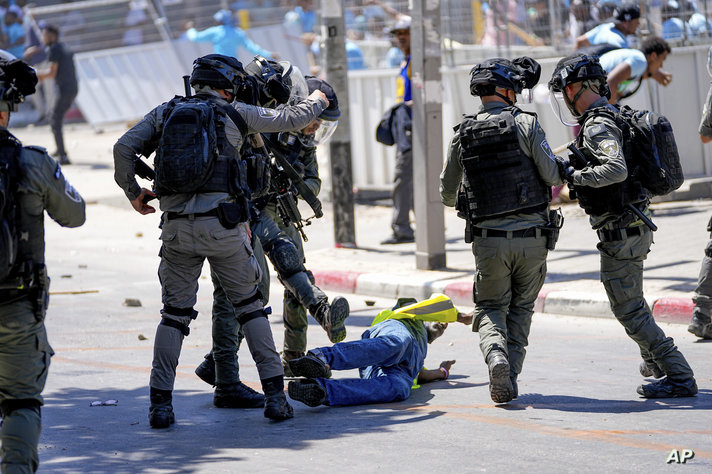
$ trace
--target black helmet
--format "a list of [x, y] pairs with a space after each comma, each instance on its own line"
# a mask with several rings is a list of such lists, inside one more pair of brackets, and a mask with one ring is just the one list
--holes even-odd
[[632, 3], [623, 3], [615, 8], [613, 15], [616, 21], [621, 22], [626, 21], [630, 21], [635, 19], [640, 18], [640, 10], [638, 6]]
[[22, 60], [18, 59], [8, 61], [6, 60], [0, 60], [0, 102], [4, 102], [8, 103], [8, 110], [16, 111], [16, 105], [24, 101], [25, 96], [31, 95], [36, 91], [35, 87], [38, 81], [35, 70]]
[[255, 56], [253, 60], [245, 66], [245, 72], [251, 77], [255, 79], [257, 86], [255, 90], [255, 105], [270, 107], [287, 103], [290, 97], [290, 93], [291, 81], [288, 74], [284, 74], [284, 67], [282, 63], [259, 56]]
[[471, 69], [470, 91], [472, 95], [477, 96], [493, 95], [496, 87], [512, 90], [516, 93], [521, 93], [523, 89], [529, 89], [535, 86], [539, 79], [542, 69], [537, 61], [525, 56], [512, 61], [502, 58], [489, 59]]
[[196, 59], [193, 64], [193, 70], [190, 79], [191, 86], [204, 85], [217, 89], [223, 89], [231, 93], [236, 97], [244, 96], [246, 88], [250, 88], [251, 84], [246, 79], [245, 72], [240, 61], [235, 58], [217, 54], [210, 54]]
[[548, 85], [550, 90], [556, 92], [562, 92], [565, 86], [578, 82], [589, 81], [597, 82], [599, 95], [610, 97], [610, 91], [607, 85], [607, 73], [600, 64], [598, 57], [579, 53], [561, 59], [557, 64]]
[[339, 119], [341, 113], [338, 104], [338, 100], [335, 92], [331, 85], [323, 80], [313, 76], [307, 76], [306, 78], [309, 92], [310, 94], [316, 90], [319, 90], [325, 94], [329, 102], [329, 106], [323, 111], [319, 117], [321, 119], [330, 121], [334, 121]]

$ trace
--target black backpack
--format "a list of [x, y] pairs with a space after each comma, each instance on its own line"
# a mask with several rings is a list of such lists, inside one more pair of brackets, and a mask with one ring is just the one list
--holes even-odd
[[15, 137], [5, 130], [0, 132], [0, 281], [6, 280], [11, 274], [17, 263], [18, 247], [18, 213], [16, 197], [18, 184], [20, 176], [19, 158], [22, 151], [22, 145]]
[[617, 120], [623, 123], [632, 144], [633, 159], [637, 166], [636, 172], [642, 184], [652, 196], [666, 195], [680, 187], [684, 180], [679, 154], [672, 127], [668, 119], [662, 115], [652, 111], [635, 110], [627, 106], [622, 106], [617, 116]]
[[185, 193], [196, 192], [210, 178], [218, 156], [215, 109], [208, 101], [192, 98], [175, 98], [166, 115], [154, 162], [156, 177], [155, 184], [158, 194]]

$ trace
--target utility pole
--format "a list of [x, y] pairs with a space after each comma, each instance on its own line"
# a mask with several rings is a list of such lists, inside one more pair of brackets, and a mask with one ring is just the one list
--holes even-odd
[[439, 197], [439, 176], [443, 166], [442, 111], [441, 54], [441, 5], [440, 0], [412, 0], [411, 52], [413, 111], [413, 134], [414, 209], [417, 221], [415, 234], [416, 240], [416, 268], [430, 270], [446, 267], [444, 227], [444, 208]]
[[335, 243], [337, 247], [355, 247], [354, 201], [352, 169], [347, 62], [345, 47], [345, 34], [344, 5], [343, 0], [321, 0], [322, 30], [326, 62], [326, 79], [336, 92], [341, 113], [339, 125], [329, 141], [334, 219], [334, 227]]

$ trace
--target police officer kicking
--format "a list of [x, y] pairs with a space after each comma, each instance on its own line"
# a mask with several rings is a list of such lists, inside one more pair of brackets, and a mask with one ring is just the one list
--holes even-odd
[[[156, 209], [146, 203], [146, 198], [157, 195], [163, 212], [159, 274], [163, 297], [162, 319], [157, 329], [150, 383], [149, 421], [153, 428], [168, 428], [175, 420], [172, 405], [172, 393], [182, 341], [189, 333], [189, 322], [197, 316], [194, 306], [203, 262], [207, 258], [233, 306], [238, 321], [242, 327], [252, 356], [256, 363], [265, 397], [264, 416], [274, 420], [290, 419], [294, 414], [284, 395], [283, 370], [257, 286], [261, 274], [248, 239], [248, 199], [250, 192], [249, 173], [238, 151], [248, 133], [300, 129], [307, 125], [329, 105], [325, 96], [318, 91], [301, 103], [278, 112], [245, 104], [254, 94], [241, 63], [235, 58], [212, 54], [196, 59], [190, 81], [197, 95], [188, 100], [178, 98], [155, 108], [118, 140], [114, 148], [115, 180], [124, 191], [136, 211], [142, 214], [154, 213]], [[150, 155], [155, 150], [156, 192], [138, 186], [135, 177], [135, 155]]]
[[639, 346], [644, 362], [640, 372], [645, 376], [665, 377], [652, 383], [640, 385], [636, 391], [645, 398], [693, 397], [698, 391], [692, 369], [674, 343], [655, 322], [643, 295], [643, 264], [653, 240], [652, 232], [638, 215], [650, 216], [648, 196], [636, 174], [632, 172], [632, 156], [622, 140], [622, 133], [615, 120], [616, 108], [608, 104], [610, 93], [606, 80], [606, 73], [595, 56], [576, 54], [559, 60], [549, 83], [552, 108], [565, 125], [582, 125], [575, 143], [585, 159], [585, 165], [580, 161], [575, 161], [576, 167], [564, 160], [559, 161], [561, 176], [573, 187], [580, 205], [590, 217], [590, 223], [600, 239], [598, 246], [601, 258], [601, 277], [613, 312], [628, 334]]
[[[344, 340], [346, 333], [344, 322], [349, 314], [348, 300], [338, 296], [330, 303], [323, 291], [314, 284], [313, 277], [303, 264], [305, 260], [300, 237], [293, 222], [286, 224], [277, 211], [276, 200], [294, 197], [277, 194], [273, 185], [265, 195], [253, 201], [255, 207], [250, 225], [253, 236], [253, 247], [262, 271], [262, 280], [259, 286], [265, 302], [269, 292], [269, 271], [262, 250], [267, 254], [285, 288], [285, 301], [283, 315], [285, 327], [285, 348], [282, 362], [288, 372], [287, 360], [303, 355], [306, 348], [307, 310], [324, 329], [333, 342]], [[309, 78], [310, 87], [297, 68], [285, 62], [277, 63], [257, 56], [244, 70], [257, 81], [256, 101], [260, 106], [271, 107], [291, 101], [301, 101], [319, 85], [329, 100], [329, 107], [315, 120], [298, 132], [269, 133], [264, 135], [268, 148], [274, 153], [281, 153], [296, 168], [300, 170], [304, 182], [315, 197], [321, 186], [314, 149], [316, 144], [325, 142], [334, 131], [340, 113], [335, 93], [326, 82], [316, 78]], [[263, 406], [264, 397], [240, 381], [237, 353], [242, 337], [232, 306], [213, 271], [214, 288], [213, 319], [213, 350], [198, 367], [195, 372], [203, 381], [215, 386], [214, 405], [221, 408], [255, 408]], [[255, 148], [249, 142], [241, 148], [243, 155], [255, 153]], [[282, 182], [282, 173], [273, 168], [272, 183]]]
[[471, 70], [470, 93], [481, 98], [482, 106], [477, 114], [465, 116], [450, 144], [446, 165], [441, 175], [440, 192], [443, 204], [455, 207], [466, 220], [465, 241], [472, 242], [476, 265], [474, 292], [475, 307], [473, 329], [480, 333], [480, 348], [488, 365], [491, 397], [495, 403], [507, 403], [518, 396], [517, 377], [521, 372], [526, 352], [534, 304], [545, 279], [547, 249], [553, 249], [558, 230], [550, 224], [549, 203], [551, 199], [551, 187], [562, 184], [555, 159], [535, 114], [524, 112], [515, 106], [517, 94], [536, 85], [540, 76], [541, 66], [529, 57], [521, 57], [512, 61], [502, 58], [488, 59]]
[[53, 351], [49, 344], [44, 324], [44, 319], [49, 300], [49, 280], [44, 262], [44, 211], [63, 227], [80, 227], [85, 221], [85, 204], [83, 199], [65, 179], [58, 164], [42, 148], [22, 145], [7, 129], [11, 113], [26, 95], [34, 94], [37, 81], [35, 71], [21, 60], [0, 61], [0, 162], [0, 248], [0, 409], [2, 413], [2, 426], [0, 430], [0, 466], [3, 473], [24, 473], [37, 471], [39, 462], [37, 448], [41, 430], [41, 407], [43, 400], [41, 393], [44, 388]]

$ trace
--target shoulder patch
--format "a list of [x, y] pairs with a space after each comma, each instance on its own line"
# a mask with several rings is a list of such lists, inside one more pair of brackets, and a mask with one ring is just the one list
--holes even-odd
[[82, 202], [82, 198], [80, 194], [75, 190], [69, 182], [65, 182], [65, 195], [73, 201], [77, 203], [78, 203]]
[[598, 135], [605, 132], [607, 128], [603, 125], [601, 124], [597, 124], [590, 127], [589, 127], [585, 130], [585, 134], [590, 138]]
[[277, 115], [277, 113], [275, 110], [262, 107], [257, 107], [260, 117], [269, 118], [271, 118]]
[[599, 148], [604, 155], [611, 157], [615, 157], [619, 155], [619, 146], [616, 140], [607, 139], [600, 142], [599, 144]]

